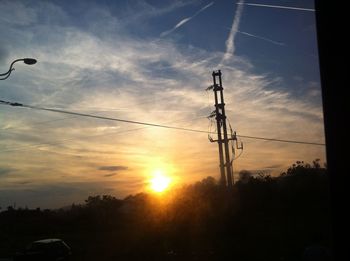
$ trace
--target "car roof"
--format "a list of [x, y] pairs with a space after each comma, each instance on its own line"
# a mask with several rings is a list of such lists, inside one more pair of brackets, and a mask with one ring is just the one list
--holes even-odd
[[54, 238], [50, 239], [44, 239], [32, 242], [35, 243], [42, 243], [46, 244], [47, 243], [59, 242], [63, 241], [61, 239]]

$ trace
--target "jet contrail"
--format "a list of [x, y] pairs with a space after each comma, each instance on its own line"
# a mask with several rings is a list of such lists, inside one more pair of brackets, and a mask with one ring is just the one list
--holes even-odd
[[236, 30], [238, 31], [236, 32], [252, 37], [257, 38], [262, 40], [267, 41], [274, 44], [283, 46], [287, 45], [284, 43], [275, 41], [261, 36], [251, 34], [246, 32]]
[[200, 13], [215, 3], [213, 2], [210, 3], [203, 7], [194, 14], [193, 16], [189, 17], [186, 18], [182, 20], [178, 23], [171, 29], [167, 31], [162, 32], [160, 35], [160, 37], [163, 37], [171, 33], [195, 17]]
[[225, 43], [226, 45], [226, 51], [220, 63], [220, 65], [226, 60], [230, 58], [234, 55], [235, 48], [234, 44], [235, 38], [235, 36], [238, 30], [240, 21], [241, 20], [241, 16], [243, 9], [244, 0], [242, 0], [237, 4], [240, 4], [237, 9], [235, 13], [234, 18], [229, 35]]
[[245, 5], [254, 6], [265, 7], [272, 8], [287, 9], [292, 10], [309, 11], [313, 12], [315, 11], [314, 9], [302, 8], [295, 7], [283, 6], [269, 5], [263, 4], [247, 3], [242, 3], [240, 2], [236, 4], [241, 5]]

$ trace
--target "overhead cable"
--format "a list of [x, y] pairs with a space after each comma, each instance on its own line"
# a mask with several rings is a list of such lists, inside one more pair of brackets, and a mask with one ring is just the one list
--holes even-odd
[[[82, 113], [59, 109], [48, 108], [24, 104], [16, 102], [12, 102], [0, 100], [0, 104], [17, 107], [22, 107], [36, 110], [47, 111], [58, 113], [74, 115], [84, 117], [93, 118], [112, 121], [122, 122], [131, 124], [135, 124], [148, 126], [162, 128], [178, 130], [191, 132], [204, 133], [208, 134], [208, 131], [193, 129], [166, 125], [136, 121], [117, 118], [108, 117], [90, 114]], [[261, 140], [277, 142], [291, 143], [298, 144], [312, 145], [325, 146], [325, 143], [320, 143], [304, 141], [281, 139], [270, 138], [253, 136], [243, 135], [236, 135], [242, 138]], [[212, 134], [216, 134], [213, 131]]]

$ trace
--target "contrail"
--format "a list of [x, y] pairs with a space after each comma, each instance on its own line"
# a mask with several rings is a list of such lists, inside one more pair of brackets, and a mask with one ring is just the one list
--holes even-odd
[[286, 44], [284, 43], [275, 41], [261, 36], [255, 35], [245, 32], [237, 30], [237, 32], [245, 35], [259, 39], [270, 42], [271, 43], [278, 45], [285, 46]]
[[195, 17], [200, 13], [214, 4], [214, 2], [212, 2], [203, 7], [192, 16], [190, 17], [188, 17], [182, 20], [178, 23], [171, 29], [167, 31], [162, 32], [160, 35], [160, 37], [163, 37], [171, 33]]
[[242, 3], [240, 2], [236, 4], [241, 5], [245, 5], [254, 6], [265, 7], [272, 8], [287, 9], [292, 10], [309, 11], [313, 12], [315, 11], [314, 9], [302, 8], [295, 7], [283, 6], [269, 5], [263, 4], [247, 3]]
[[[298, 48], [296, 48], [288, 44], [282, 42], [278, 42], [265, 37], [260, 36], [251, 34], [249, 33], [237, 30], [238, 33], [252, 37], [266, 41], [280, 46], [292, 48], [296, 51], [303, 55], [307, 55], [313, 57], [313, 58], [317, 58], [317, 56], [311, 54], [306, 52], [304, 52]], [[229, 30], [232, 28], [228, 28]]]
[[225, 61], [230, 58], [234, 55], [235, 48], [234, 44], [235, 38], [235, 36], [238, 30], [240, 21], [241, 20], [241, 16], [243, 9], [244, 0], [242, 0], [237, 4], [240, 4], [237, 9], [235, 13], [234, 18], [230, 32], [228, 37], [225, 43], [226, 45], [226, 51], [220, 63], [220, 65]]

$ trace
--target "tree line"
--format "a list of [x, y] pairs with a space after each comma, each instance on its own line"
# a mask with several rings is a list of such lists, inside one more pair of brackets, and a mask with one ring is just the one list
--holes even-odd
[[83, 204], [73, 204], [70, 208], [55, 210], [27, 209], [16, 209], [9, 207], [0, 213], [0, 257], [10, 256], [30, 242], [45, 238], [62, 238], [73, 250], [72, 260], [301, 260], [306, 247], [315, 244], [330, 248], [330, 216], [329, 185], [326, 167], [321, 167], [318, 159], [311, 164], [298, 161], [277, 177], [266, 175], [254, 175], [248, 171], [241, 171], [238, 180], [231, 191], [222, 188], [214, 177], [208, 177], [199, 182], [170, 191], [162, 196], [154, 194], [140, 193], [119, 199], [111, 195], [90, 195]]

